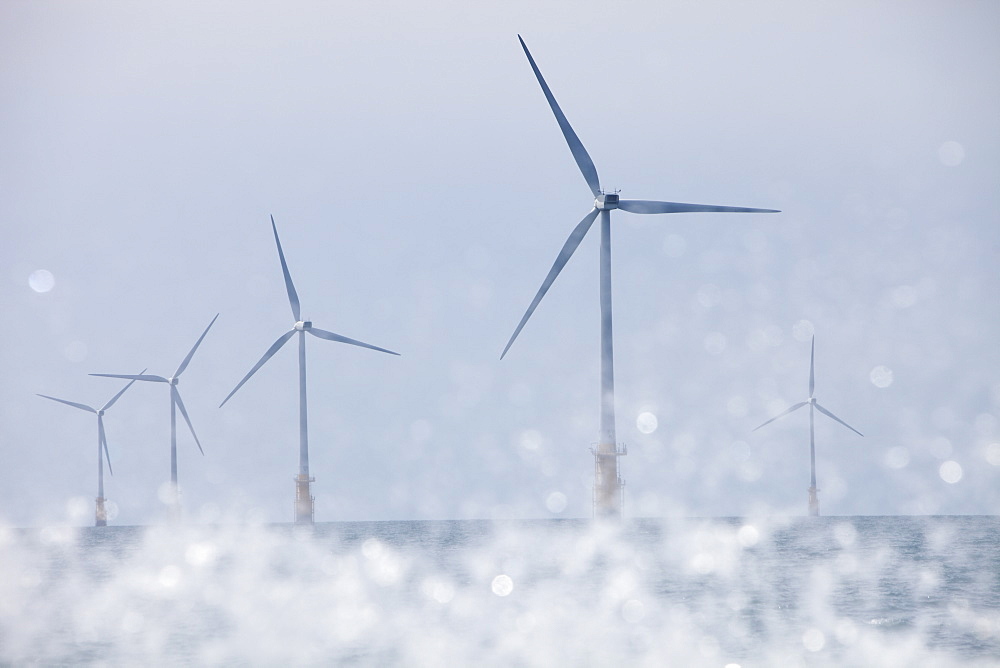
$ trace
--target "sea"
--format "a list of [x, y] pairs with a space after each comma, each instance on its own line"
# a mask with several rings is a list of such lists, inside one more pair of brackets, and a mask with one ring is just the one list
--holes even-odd
[[1000, 666], [1000, 516], [838, 517], [584, 520], [330, 522], [307, 527], [263, 524], [0, 528], [0, 666], [715, 666]]

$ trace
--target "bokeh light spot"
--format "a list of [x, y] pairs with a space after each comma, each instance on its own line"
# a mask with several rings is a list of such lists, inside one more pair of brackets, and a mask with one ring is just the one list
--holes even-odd
[[817, 652], [823, 649], [826, 641], [823, 633], [819, 629], [811, 628], [804, 633], [802, 639], [803, 644], [806, 649], [811, 652]]
[[543, 438], [539, 431], [533, 429], [529, 429], [522, 432], [519, 437], [519, 446], [525, 450], [536, 451], [542, 446]]
[[950, 484], [954, 484], [960, 481], [963, 476], [963, 471], [960, 464], [952, 460], [949, 460], [942, 463], [939, 468], [939, 475], [944, 481]]
[[181, 570], [176, 566], [172, 565], [168, 565], [160, 570], [158, 579], [161, 586], [168, 589], [176, 587], [180, 582], [182, 575]]
[[908, 449], [903, 446], [894, 446], [887, 451], [884, 460], [886, 466], [893, 469], [901, 469], [907, 466], [910, 461], [910, 454]]
[[556, 513], [560, 513], [564, 511], [567, 505], [567, 497], [563, 492], [553, 491], [547, 496], [545, 504], [547, 509], [551, 512]]
[[67, 501], [66, 508], [68, 516], [72, 522], [78, 522], [87, 517], [91, 511], [91, 506], [90, 502], [86, 497], [72, 497]]
[[500, 574], [495, 577], [492, 582], [491, 587], [494, 594], [501, 597], [507, 597], [513, 590], [513, 581], [507, 574]]
[[625, 621], [633, 624], [641, 621], [645, 614], [644, 606], [640, 600], [630, 599], [622, 606], [622, 614]]
[[55, 279], [52, 273], [44, 269], [40, 269], [31, 273], [28, 280], [29, 285], [34, 292], [43, 293], [51, 291], [55, 284]]
[[800, 320], [793, 325], [792, 330], [793, 338], [799, 341], [809, 341], [814, 334], [815, 331], [814, 326], [809, 320]]
[[744, 525], [737, 531], [737, 537], [741, 546], [746, 547], [750, 547], [757, 544], [759, 537], [759, 531], [752, 525]]
[[883, 388], [889, 387], [893, 382], [893, 372], [888, 366], [880, 365], [873, 368], [870, 373], [870, 380], [876, 387]]
[[732, 396], [727, 402], [727, 411], [734, 417], [745, 417], [749, 411], [749, 405], [746, 399], [741, 396]]
[[658, 427], [658, 419], [656, 415], [650, 412], [646, 411], [639, 414], [636, 420], [636, 426], [639, 431], [644, 434], [650, 434], [656, 431]]

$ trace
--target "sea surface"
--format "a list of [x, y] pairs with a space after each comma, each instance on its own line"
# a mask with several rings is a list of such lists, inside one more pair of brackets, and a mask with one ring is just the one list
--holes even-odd
[[946, 516], [942, 517], [880, 517], [636, 519], [610, 524], [581, 520], [338, 522], [307, 528], [284, 525], [172, 525], [141, 527], [0, 529], [0, 665], [467, 666], [1000, 666], [1000, 517]]

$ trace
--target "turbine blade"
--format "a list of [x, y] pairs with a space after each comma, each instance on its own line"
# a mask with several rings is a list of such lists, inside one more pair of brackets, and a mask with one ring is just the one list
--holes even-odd
[[272, 227], [276, 243], [284, 279], [287, 293], [293, 314], [297, 322], [301, 320], [300, 311], [300, 303], [289, 272], [277, 232], [275, 223], [272, 214], [271, 219]]
[[854, 428], [817, 403], [815, 405], [817, 410], [858, 434], [858, 435], [863, 437], [863, 434]]
[[809, 389], [809, 396], [811, 399], [814, 395], [815, 380], [814, 369], [814, 355], [815, 341], [815, 337], [813, 334], [811, 347], [810, 366]]
[[577, 248], [591, 227], [600, 211], [595, 208], [582, 219], [572, 232], [561, 250], [533, 300], [506, 345], [500, 357], [501, 361], [536, 308], [560, 272]]
[[768, 424], [806, 405], [808, 405], [809, 401], [804, 401], [794, 405], [788, 409], [782, 412], [753, 429], [752, 431], [756, 431]]
[[200, 451], [204, 456], [204, 452], [196, 434], [183, 402], [178, 391], [174, 385], [171, 385], [171, 390], [172, 398], [180, 411], [192, 434]]
[[320, 338], [332, 341], [340, 342], [358, 346], [398, 356], [399, 353], [349, 338], [327, 331], [315, 328], [311, 328], [306, 331]]
[[90, 376], [103, 377], [137, 380], [143, 381], [165, 383], [169, 383], [168, 379], [161, 376], [146, 374], [131, 375], [121, 374], [89, 374]]
[[36, 395], [45, 398], [58, 402], [87, 411], [93, 413], [97, 413], [97, 410], [89, 406], [79, 403], [57, 398], [51, 396], [40, 394]]
[[249, 380], [252, 375], [276, 353], [296, 332], [294, 329], [280, 336], [265, 353], [262, 357], [228, 395], [220, 405], [220, 408]]
[[187, 367], [195, 352], [210, 329], [219, 316], [219, 314], [217, 313], [182, 362], [173, 376], [178, 377]]
[[[102, 407], [101, 411], [107, 410], [120, 398], [125, 391], [129, 389], [135, 381], [133, 378], [129, 383], [122, 388], [119, 392]], [[146, 369], [139, 373], [141, 374], [145, 373]]]
[[582, 174], [595, 197], [601, 193], [596, 167], [580, 140], [572, 128], [556, 101], [522, 38], [518, 34], [518, 38], [547, 100]]
[[106, 435], [103, 423], [103, 419], [102, 416], [98, 415], [99, 438], [103, 447], [109, 471], [113, 477], [113, 471], [110, 456], [108, 449]]
[[731, 212], [754, 213], [777, 213], [779, 210], [709, 205], [640, 200], [620, 200], [617, 207], [628, 212], [640, 214], [653, 214], [695, 212]]

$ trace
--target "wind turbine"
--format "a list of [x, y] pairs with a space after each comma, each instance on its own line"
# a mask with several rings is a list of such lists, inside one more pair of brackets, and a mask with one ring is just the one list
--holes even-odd
[[600, 275], [601, 337], [601, 410], [599, 442], [592, 451], [595, 457], [595, 515], [616, 517], [622, 514], [623, 483], [619, 475], [617, 458], [627, 453], [617, 445], [615, 431], [611, 276], [611, 237], [610, 212], [615, 209], [638, 214], [704, 212], [776, 213], [776, 210], [669, 202], [620, 199], [618, 193], [605, 193], [601, 188], [595, 165], [557, 103], [523, 40], [517, 36], [575, 160], [594, 197], [593, 208], [572, 231], [534, 298], [501, 354], [502, 359], [558, 275], [588, 232], [597, 217], [601, 219]]
[[178, 520], [180, 511], [179, 493], [177, 479], [176, 419], [176, 413], [178, 409], [187, 424], [202, 456], [204, 452], [195, 432], [192, 424], [177, 387], [180, 376], [188, 366], [193, 356], [219, 315], [217, 313], [171, 377], [167, 378], [156, 375], [139, 374], [135, 375], [113, 374], [89, 374], [95, 376], [127, 379], [168, 384], [170, 391], [170, 410], [171, 472], [169, 497], [173, 518]]
[[109, 472], [113, 475], [104, 427], [103, 416], [135, 381], [133, 380], [127, 384], [105, 404], [99, 409], [80, 403], [70, 401], [38, 393], [38, 396], [96, 414], [97, 418], [98, 446], [98, 492], [96, 500], [95, 519], [95, 526], [107, 526], [107, 515], [104, 503], [104, 457], [107, 456], [107, 464]]
[[299, 390], [299, 424], [300, 428], [299, 473], [295, 480], [296, 487], [295, 510], [295, 522], [301, 524], [311, 524], [314, 520], [314, 499], [311, 494], [310, 483], [316, 480], [309, 475], [306, 375], [306, 353], [305, 334], [308, 333], [319, 338], [353, 345], [394, 355], [398, 353], [314, 327], [311, 321], [304, 320], [301, 316], [299, 299], [287, 266], [273, 217], [271, 215], [271, 222], [287, 293], [295, 321], [292, 329], [280, 336], [222, 402], [220, 408], [294, 335], [298, 332]]
[[810, 361], [809, 396], [807, 400], [796, 404], [756, 427], [754, 431], [804, 406], [809, 405], [811, 482], [809, 490], [809, 516], [819, 516], [818, 490], [816, 485], [814, 426], [814, 409], [834, 420], [861, 436], [862, 434], [819, 404], [814, 396], [815, 383], [814, 362], [815, 335], [812, 339]]

